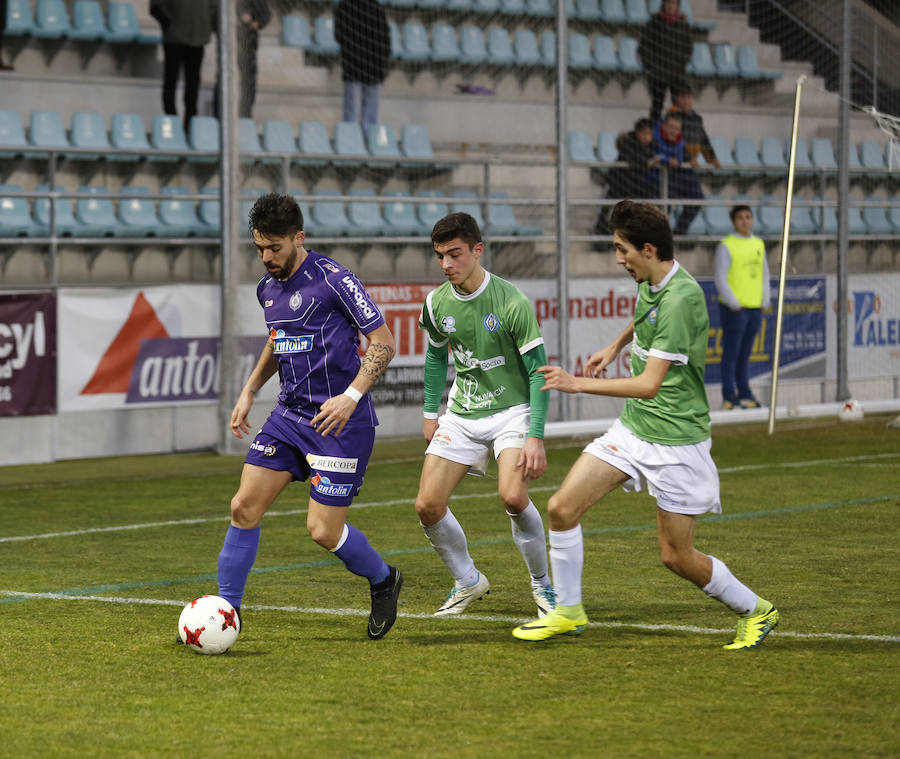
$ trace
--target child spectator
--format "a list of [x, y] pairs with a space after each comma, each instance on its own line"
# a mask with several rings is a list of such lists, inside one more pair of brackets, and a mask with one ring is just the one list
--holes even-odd
[[694, 94], [689, 84], [683, 81], [674, 92], [674, 105], [669, 109], [669, 113], [676, 113], [681, 116], [685, 151], [692, 165], [696, 167], [698, 154], [702, 154], [707, 163], [717, 168], [721, 168], [721, 164], [716, 155], [704, 127], [702, 118], [694, 109]]

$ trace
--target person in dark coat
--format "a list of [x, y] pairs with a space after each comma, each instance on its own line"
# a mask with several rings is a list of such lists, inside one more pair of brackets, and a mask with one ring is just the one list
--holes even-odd
[[365, 133], [369, 125], [377, 123], [381, 83], [385, 80], [391, 51], [390, 33], [384, 9], [376, 0], [340, 0], [335, 11], [334, 22], [335, 37], [341, 49], [342, 78], [344, 86], [342, 119], [346, 122], [360, 121]]
[[[7, 10], [7, 0], [0, 0], [0, 51], [2, 51], [2, 36], [6, 28]], [[2, 57], [0, 57], [0, 71], [11, 71], [14, 67], [10, 64], [3, 63]]]
[[[251, 118], [257, 92], [259, 31], [271, 21], [272, 14], [267, 0], [238, 0], [236, 8], [237, 15], [236, 34], [236, 53], [239, 81], [238, 117]], [[220, 85], [217, 77], [214, 99], [214, 111], [217, 117], [221, 117], [220, 108]]]
[[686, 18], [680, 11], [679, 0], [663, 0], [660, 10], [654, 14], [642, 30], [638, 51], [646, 76], [651, 96], [650, 119], [655, 123], [661, 117], [666, 90], [670, 89], [673, 99], [675, 94], [674, 89], [684, 79], [686, 66], [692, 56], [693, 46], [690, 28]]
[[717, 168], [721, 168], [721, 164], [717, 157], [704, 126], [702, 116], [694, 110], [694, 97], [692, 89], [689, 84], [683, 83], [674, 92], [673, 97], [674, 103], [668, 111], [680, 115], [682, 120], [682, 129], [686, 154], [693, 166], [697, 164], [698, 155], [702, 154], [707, 163]]

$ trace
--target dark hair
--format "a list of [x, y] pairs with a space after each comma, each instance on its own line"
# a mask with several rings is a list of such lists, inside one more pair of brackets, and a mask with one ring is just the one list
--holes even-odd
[[656, 247], [658, 259], [662, 261], [672, 260], [674, 256], [673, 234], [668, 218], [661, 210], [652, 204], [624, 199], [614, 206], [608, 223], [610, 228], [638, 250], [648, 243]]
[[249, 215], [249, 231], [252, 238], [254, 229], [264, 237], [289, 237], [293, 238], [296, 233], [303, 230], [304, 220], [299, 205], [293, 196], [276, 193], [269, 193], [258, 198], [251, 208]]
[[679, 95], [694, 95], [691, 85], [685, 81], [682, 81], [673, 88], [672, 94], [673, 98]]
[[669, 111], [663, 116], [663, 121], [671, 120], [675, 120], [680, 123], [683, 121], [681, 113], [678, 111]]
[[634, 124], [633, 129], [635, 133], [643, 129], [652, 129], [653, 125], [652, 121], [648, 117], [638, 119]]
[[753, 215], [752, 209], [747, 205], [737, 205], [732, 207], [729, 213], [730, 218], [733, 223], [736, 216], [738, 212], [744, 211], [748, 211]]
[[437, 221], [434, 226], [431, 234], [432, 244], [443, 244], [458, 238], [471, 247], [482, 241], [481, 231], [477, 222], [471, 215], [463, 212], [454, 212]]

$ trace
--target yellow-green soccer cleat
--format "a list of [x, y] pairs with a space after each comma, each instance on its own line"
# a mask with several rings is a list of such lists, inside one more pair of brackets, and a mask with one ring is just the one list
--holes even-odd
[[564, 615], [557, 607], [545, 616], [517, 627], [512, 632], [513, 636], [521, 640], [540, 641], [559, 635], [578, 635], [584, 630], [588, 621], [583, 609], [572, 619]]
[[726, 650], [738, 650], [754, 648], [758, 646], [768, 634], [772, 630], [777, 626], [779, 619], [779, 612], [770, 602], [759, 599], [753, 613], [739, 618], [737, 625], [735, 638], [732, 643], [722, 646]]

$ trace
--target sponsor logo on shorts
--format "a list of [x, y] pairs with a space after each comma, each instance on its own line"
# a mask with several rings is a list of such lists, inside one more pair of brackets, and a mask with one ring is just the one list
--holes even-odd
[[276, 354], [301, 353], [311, 351], [313, 347], [313, 335], [286, 336], [283, 330], [276, 330], [273, 328], [270, 333], [273, 345], [273, 352]]
[[498, 318], [492, 313], [488, 313], [483, 320], [483, 325], [487, 331], [492, 332], [492, 333], [498, 330], [500, 326], [500, 322]]
[[332, 483], [329, 478], [316, 474], [311, 480], [314, 490], [323, 495], [338, 497], [344, 497], [349, 496], [354, 485], [345, 483]]
[[356, 472], [358, 468], [358, 458], [347, 458], [307, 454], [306, 458], [311, 468], [324, 471], [347, 472]]
[[266, 456], [271, 456], [275, 454], [277, 447], [271, 444], [263, 444], [256, 440], [248, 447], [252, 450], [258, 451]]
[[445, 333], [452, 333], [456, 331], [455, 324], [455, 318], [452, 316], [446, 316], [441, 319], [441, 331]]
[[302, 297], [299, 291], [296, 291], [290, 298], [288, 303], [290, 308], [294, 311], [298, 310], [302, 304]]
[[521, 442], [525, 440], [526, 436], [523, 432], [508, 432], [500, 435], [494, 443], [507, 442]]
[[452, 442], [451, 436], [445, 432], [438, 430], [433, 436], [431, 444], [436, 446], [445, 447], [449, 446]]

